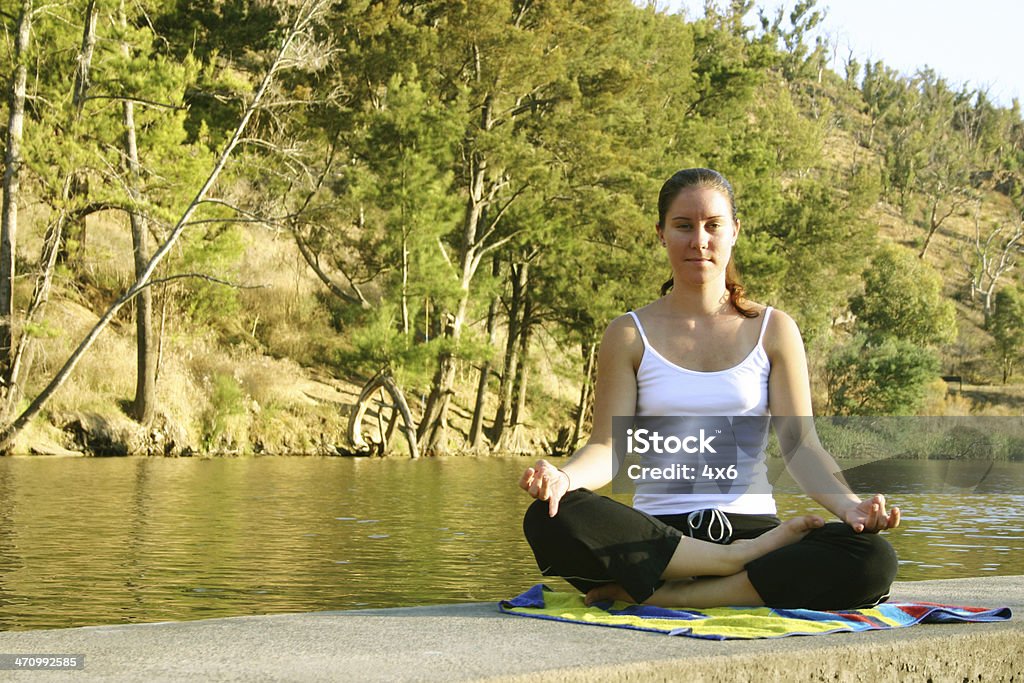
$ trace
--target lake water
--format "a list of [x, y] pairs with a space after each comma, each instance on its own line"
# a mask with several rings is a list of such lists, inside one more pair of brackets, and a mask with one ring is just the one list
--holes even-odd
[[[454, 457], [425, 460], [274, 457], [217, 459], [0, 457], [0, 630], [14, 630], [194, 619], [241, 615], [498, 600], [516, 594], [541, 580], [519, 525], [530, 498], [515, 485], [520, 473], [533, 460], [513, 457]], [[1001, 463], [986, 472], [983, 486], [950, 475], [950, 462], [894, 462], [898, 472], [885, 492], [904, 511], [903, 525], [887, 535], [901, 556], [900, 581], [1024, 573], [1024, 463]], [[804, 495], [777, 494], [781, 517], [818, 510]], [[550, 585], [564, 588], [568, 585], [551, 578]]]

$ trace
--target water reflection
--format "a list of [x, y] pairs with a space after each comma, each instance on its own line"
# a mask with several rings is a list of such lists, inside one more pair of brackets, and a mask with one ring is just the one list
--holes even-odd
[[[503, 599], [540, 580], [519, 524], [529, 498], [514, 485], [528, 459], [456, 457], [422, 461], [321, 458], [167, 459], [60, 459], [0, 457], [0, 627], [5, 630], [190, 619], [222, 616]], [[1013, 492], [954, 494], [886, 490], [904, 511], [904, 526], [889, 536], [901, 556], [900, 580], [1024, 573], [1024, 496], [1020, 495], [1024, 466], [1012, 463], [999, 472]], [[780, 513], [786, 516], [814, 509], [806, 496], [779, 494]], [[924, 481], [942, 476], [927, 469], [942, 463], [916, 462], [904, 478]]]

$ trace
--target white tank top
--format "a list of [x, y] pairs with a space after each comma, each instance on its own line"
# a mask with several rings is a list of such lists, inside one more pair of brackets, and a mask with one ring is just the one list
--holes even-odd
[[[650, 343], [636, 314], [629, 311], [644, 344], [644, 352], [636, 373], [637, 391], [636, 416], [768, 416], [768, 384], [770, 362], [763, 346], [763, 339], [772, 308], [766, 307], [756, 345], [740, 363], [728, 369], [717, 371], [695, 371], [677, 365], [664, 358]], [[683, 495], [644, 492], [644, 484], [637, 484], [633, 506], [652, 515], [680, 514], [710, 508], [738, 514], [776, 514], [777, 510], [772, 493], [694, 493]], [[765, 419], [763, 432], [745, 439], [747, 446], [739, 451], [751, 473], [754, 491], [770, 491], [765, 462], [765, 449], [768, 440], [767, 423]]]

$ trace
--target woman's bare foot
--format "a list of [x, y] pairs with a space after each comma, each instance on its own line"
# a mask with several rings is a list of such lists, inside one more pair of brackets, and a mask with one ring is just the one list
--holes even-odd
[[621, 585], [614, 583], [610, 583], [592, 589], [587, 592], [584, 598], [585, 605], [589, 607], [597, 602], [606, 601], [618, 601], [630, 603], [635, 603], [634, 598], [627, 593]]
[[731, 545], [740, 552], [740, 559], [744, 564], [778, 549], [797, 542], [813, 529], [822, 527], [825, 522], [819, 515], [806, 515], [787, 520], [773, 529], [753, 539], [735, 542]]
[[[727, 577], [744, 573], [746, 564], [773, 551], [799, 541], [811, 530], [822, 527], [825, 522], [819, 515], [805, 515], [788, 520], [771, 530], [753, 539], [738, 541], [728, 545], [722, 545], [689, 537], [683, 537], [659, 578], [677, 583], [672, 592], [677, 593], [696, 577], [716, 576]], [[585, 597], [585, 604], [590, 605], [597, 601], [608, 600], [618, 600], [626, 602], [637, 602], [619, 584], [611, 583], [589, 590]]]

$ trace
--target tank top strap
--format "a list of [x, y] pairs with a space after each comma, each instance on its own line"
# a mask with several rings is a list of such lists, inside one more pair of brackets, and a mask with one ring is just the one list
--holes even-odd
[[771, 306], [765, 308], [763, 315], [763, 319], [761, 327], [757, 344], [758, 346], [762, 346], [763, 340], [767, 326], [770, 315], [773, 309]]
[[650, 347], [650, 344], [647, 338], [643, 327], [640, 322], [638, 317], [634, 311], [631, 310], [627, 312], [633, 319], [635, 325], [639, 333], [643, 343], [645, 347]]

